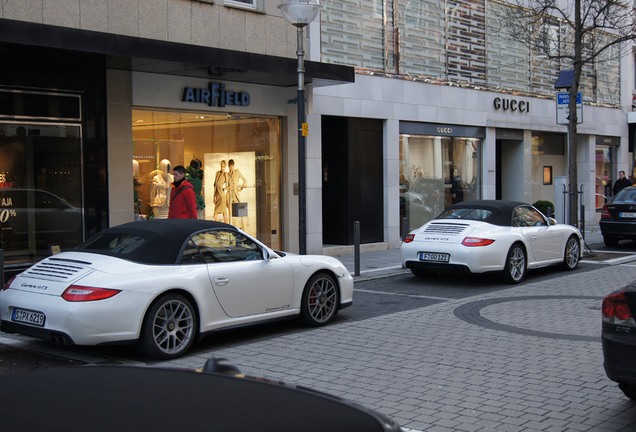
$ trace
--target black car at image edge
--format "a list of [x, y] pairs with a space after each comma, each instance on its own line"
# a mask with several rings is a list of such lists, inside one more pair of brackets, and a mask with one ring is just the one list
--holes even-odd
[[623, 239], [627, 239], [636, 240], [636, 187], [631, 186], [623, 189], [609, 202], [603, 206], [599, 223], [605, 245], [609, 247], [615, 247]]
[[604, 360], [604, 367], [608, 378], [618, 383], [620, 388], [626, 396], [633, 400], [636, 400], [636, 353], [636, 322], [631, 311], [636, 311], [636, 282], [605, 297], [602, 306], [602, 345]]

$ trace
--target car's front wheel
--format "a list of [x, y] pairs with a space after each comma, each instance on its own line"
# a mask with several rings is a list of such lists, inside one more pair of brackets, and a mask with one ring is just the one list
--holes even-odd
[[603, 236], [603, 239], [605, 246], [610, 247], [614, 247], [618, 245], [619, 241], [619, 240], [613, 237], [607, 236]]
[[504, 280], [508, 283], [515, 284], [521, 282], [525, 275], [527, 266], [525, 250], [518, 242], [511, 247], [508, 253], [503, 273]]
[[307, 283], [303, 292], [300, 317], [305, 324], [311, 326], [318, 326], [326, 324], [334, 318], [337, 312], [339, 302], [338, 297], [338, 290], [336, 282], [332, 276], [326, 273], [321, 272], [312, 276]]
[[567, 270], [574, 270], [578, 265], [580, 258], [580, 243], [578, 237], [573, 234], [568, 240], [565, 247], [564, 256], [563, 267]]
[[137, 349], [143, 354], [154, 358], [167, 359], [177, 358], [185, 353], [193, 343], [197, 328], [197, 322], [195, 310], [189, 300], [180, 294], [169, 294], [160, 298], [153, 303], [145, 316]]

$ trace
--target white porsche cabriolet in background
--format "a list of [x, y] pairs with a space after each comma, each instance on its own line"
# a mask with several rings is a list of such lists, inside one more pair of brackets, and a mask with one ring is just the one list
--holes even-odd
[[573, 270], [578, 266], [582, 245], [582, 236], [578, 229], [569, 225], [557, 224], [556, 220], [546, 217], [534, 207], [526, 203], [510, 201], [482, 200], [458, 203], [448, 208], [440, 215], [409, 234], [401, 246], [402, 264], [417, 276], [424, 276], [431, 272], [456, 272], [475, 273], [500, 272], [508, 283], [518, 283], [524, 278], [527, 269], [561, 263], [566, 270]]
[[341, 262], [332, 257], [288, 254], [274, 251], [231, 225], [211, 221], [170, 219], [133, 222], [104, 230], [71, 251], [61, 253], [45, 259], [9, 281], [0, 293], [1, 331], [27, 335], [65, 344], [87, 345], [135, 343], [142, 354], [157, 358], [170, 359], [184, 354], [195, 340], [214, 330], [288, 317], [298, 317], [309, 326], [324, 325], [331, 321], [339, 310], [352, 304], [353, 279]]

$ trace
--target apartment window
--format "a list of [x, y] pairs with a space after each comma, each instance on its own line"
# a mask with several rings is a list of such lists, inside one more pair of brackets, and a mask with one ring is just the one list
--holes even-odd
[[264, 12], [264, 0], [225, 0], [223, 4], [228, 7], [232, 7], [244, 9], [251, 10], [259, 12]]

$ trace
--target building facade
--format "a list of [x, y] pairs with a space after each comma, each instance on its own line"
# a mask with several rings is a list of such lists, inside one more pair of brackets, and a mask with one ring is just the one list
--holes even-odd
[[[199, 188], [199, 217], [232, 223], [277, 249], [294, 249], [298, 242], [297, 157], [293, 122], [287, 118], [297, 110], [296, 30], [279, 13], [278, 2], [262, 1], [127, 0], [102, 2], [89, 1], [8, 0], [1, 3], [0, 16], [0, 190], [1, 245], [7, 277], [42, 258], [73, 247], [104, 228], [128, 222], [167, 216], [173, 167], [183, 165]], [[355, 81], [353, 67], [306, 61], [306, 84], [317, 87]]]
[[[313, 113], [322, 126], [323, 137], [314, 137], [315, 146], [322, 146], [320, 161], [323, 201], [321, 234], [327, 243], [351, 244], [332, 206], [323, 206], [333, 194], [333, 183], [346, 185], [360, 202], [349, 202], [348, 211], [355, 214], [345, 221], [350, 226], [352, 219], [361, 219], [362, 237], [382, 243], [379, 247], [398, 247], [402, 233], [418, 227], [435, 216], [446, 206], [467, 199], [509, 199], [533, 203], [540, 200], [550, 201], [555, 209], [554, 216], [561, 222], [568, 221], [564, 199], [568, 170], [567, 125], [560, 121], [559, 91], [554, 87], [560, 71], [568, 68], [568, 64], [551, 59], [508, 37], [500, 18], [512, 6], [496, 0], [350, 1], [342, 0], [325, 3], [321, 16], [321, 60], [356, 66], [356, 83], [314, 90]], [[618, 45], [585, 66], [580, 86], [583, 122], [578, 125], [578, 188], [586, 225], [595, 224], [620, 169], [632, 178], [633, 162], [627, 117], [632, 108], [634, 89], [634, 60], [631, 45]], [[358, 174], [369, 161], [381, 161], [382, 184], [377, 184]], [[567, 35], [567, 27], [557, 20], [546, 19], [539, 34]], [[349, 131], [348, 151], [331, 135], [337, 124]], [[366, 198], [381, 196], [383, 205], [364, 205]], [[612, 34], [597, 32], [597, 40], [612, 40]], [[348, 163], [340, 163], [334, 176], [335, 159], [342, 161], [344, 154]], [[374, 127], [379, 145], [368, 137]], [[361, 126], [365, 133], [351, 133]], [[564, 49], [556, 43], [552, 50]]]
[[[277, 249], [298, 251], [298, 198], [296, 29], [281, 16], [278, 0], [4, 0], [0, 12], [0, 222], [5, 271], [9, 275], [42, 258], [74, 246], [104, 228], [136, 220], [165, 217], [173, 166], [184, 165], [201, 185], [199, 217], [230, 222]], [[403, 234], [432, 218], [446, 206], [467, 199], [547, 200], [554, 203], [557, 218], [564, 220], [560, 203], [567, 169], [566, 125], [557, 123], [556, 76], [566, 66], [546, 59], [504, 36], [498, 18], [506, 3], [489, 0], [437, 1], [340, 0], [324, 2], [320, 17], [306, 28], [307, 192], [307, 253], [352, 252], [354, 222], [360, 222], [363, 249], [398, 248]], [[633, 173], [627, 114], [631, 110], [634, 85], [633, 56], [608, 55], [586, 69], [582, 84], [583, 122], [579, 125], [578, 172], [587, 223], [594, 224], [619, 170]], [[547, 31], [561, 31], [557, 21], [546, 26]]]

